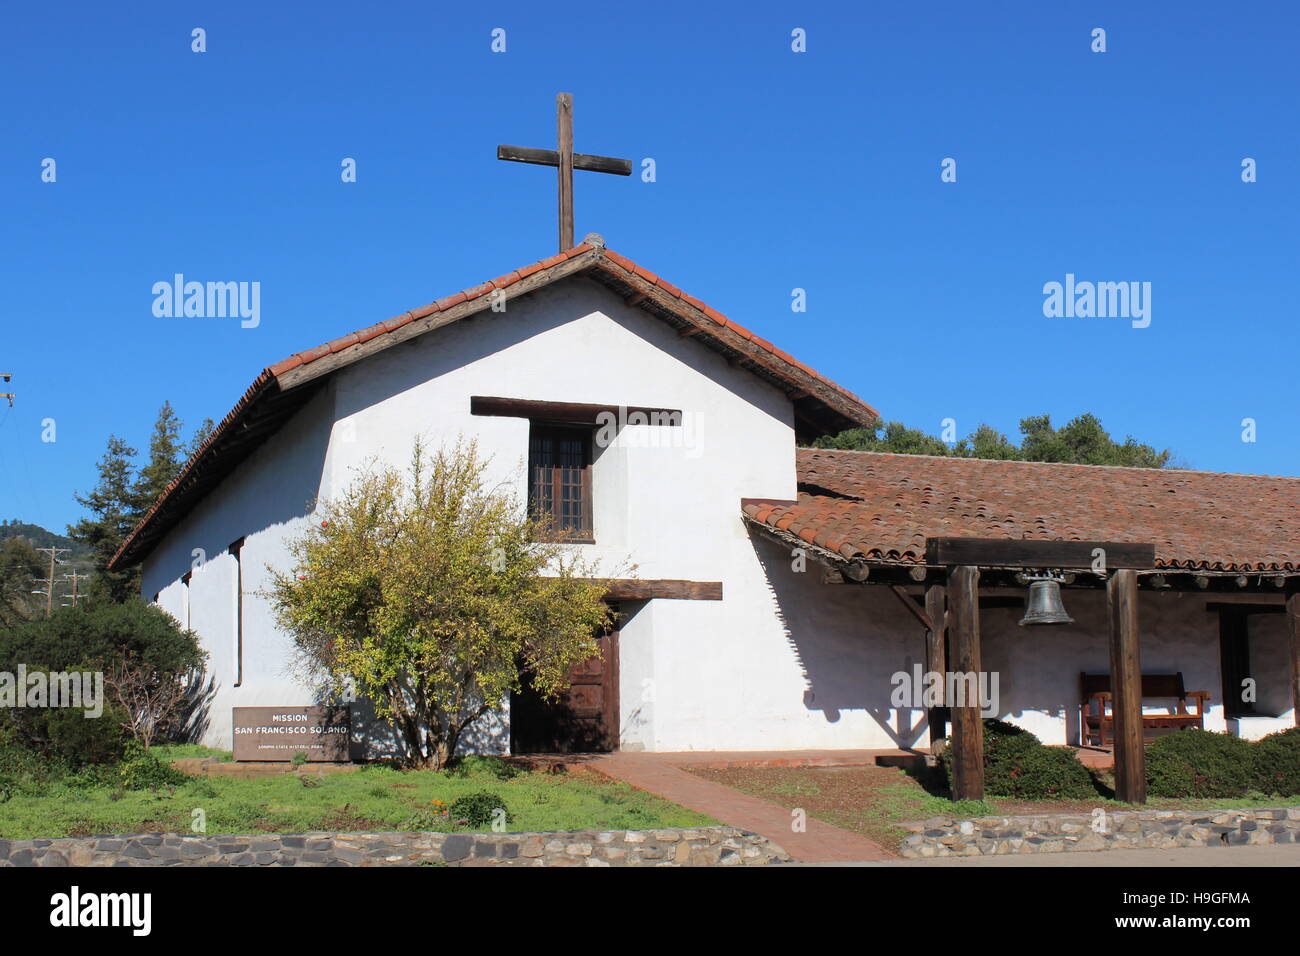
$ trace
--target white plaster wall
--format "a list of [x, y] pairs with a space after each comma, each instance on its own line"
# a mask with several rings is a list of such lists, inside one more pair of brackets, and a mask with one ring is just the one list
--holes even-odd
[[[606, 573], [626, 574], [631, 561], [638, 577], [723, 580], [724, 602], [655, 601], [640, 610], [623, 635], [624, 740], [648, 748], [775, 746], [749, 723], [749, 708], [771, 698], [759, 662], [731, 663], [753, 642], [779, 651], [783, 638], [757, 556], [737, 517], [741, 497], [795, 497], [793, 414], [786, 396], [584, 278], [574, 278], [510, 303], [505, 313], [487, 313], [380, 353], [337, 374], [326, 389], [200, 503], [145, 561], [142, 592], [178, 609], [193, 548], [205, 550], [189, 586], [190, 621], [209, 652], [213, 692], [204, 742], [229, 748], [231, 706], [311, 703], [313, 691], [294, 673], [290, 639], [275, 629], [268, 603], [256, 592], [266, 584], [266, 565], [288, 569], [287, 539], [305, 528], [312, 500], [342, 488], [370, 461], [405, 466], [417, 435], [431, 448], [473, 436], [492, 461], [488, 481], [524, 499], [528, 425], [523, 419], [470, 416], [471, 395], [677, 408], [686, 412], [684, 428], [632, 426], [598, 454], [593, 470], [595, 544], [579, 546]], [[233, 559], [224, 548], [244, 535], [244, 682], [233, 687]], [[498, 713], [473, 735], [476, 750], [500, 750], [508, 744], [508, 717]], [[797, 728], [808, 720], [797, 710], [777, 716], [787, 746], [799, 746]], [[655, 710], [626, 720], [645, 687], [655, 687]], [[703, 727], [691, 718], [703, 705], [711, 715]], [[713, 693], [722, 704], [702, 704]]]
[[[196, 632], [209, 656], [202, 741], [228, 750], [232, 745], [232, 706], [313, 704], [313, 691], [295, 674], [291, 640], [273, 627], [270, 605], [258, 592], [269, 586], [267, 566], [288, 567], [286, 539], [306, 527], [313, 501], [328, 490], [324, 441], [332, 417], [333, 397], [329, 392], [321, 393], [222, 482], [153, 550], [143, 564], [142, 594], [159, 593], [159, 603]], [[241, 554], [244, 599], [243, 684], [235, 686], [235, 605], [236, 565], [228, 546], [243, 535], [245, 539]], [[180, 579], [188, 571], [192, 573], [188, 588]]]

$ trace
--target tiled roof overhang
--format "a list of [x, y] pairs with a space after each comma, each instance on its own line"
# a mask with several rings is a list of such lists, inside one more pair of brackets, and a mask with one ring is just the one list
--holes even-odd
[[796, 458], [800, 493], [795, 502], [742, 502], [742, 516], [754, 524], [779, 531], [846, 560], [924, 566], [927, 537], [1156, 542], [1155, 569], [1215, 572], [1294, 572], [1300, 570], [1300, 478], [1031, 462], [982, 460], [799, 448]]

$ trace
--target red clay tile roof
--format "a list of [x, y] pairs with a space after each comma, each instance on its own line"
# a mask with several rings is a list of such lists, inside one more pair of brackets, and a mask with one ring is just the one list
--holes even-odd
[[964, 537], [1155, 542], [1157, 567], [1225, 571], [1300, 571], [1300, 478], [1047, 463], [982, 460], [799, 448], [796, 462], [800, 491], [796, 505], [745, 502], [741, 509], [751, 521], [787, 532], [847, 558], [923, 564], [927, 537]]
[[310, 398], [311, 388], [333, 372], [385, 348], [490, 308], [489, 294], [499, 289], [523, 295], [563, 278], [583, 273], [625, 297], [627, 302], [653, 314], [789, 394], [795, 406], [797, 426], [802, 434], [824, 434], [875, 421], [879, 413], [853, 394], [660, 277], [600, 244], [584, 242], [576, 247], [310, 349], [300, 352], [264, 369], [126, 539], [108, 565], [115, 569], [137, 562], [218, 482]]

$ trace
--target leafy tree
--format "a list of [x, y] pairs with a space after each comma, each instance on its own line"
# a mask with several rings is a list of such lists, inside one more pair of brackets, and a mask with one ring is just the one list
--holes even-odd
[[1164, 467], [1171, 457], [1171, 451], [1158, 451], [1150, 445], [1139, 444], [1130, 436], [1122, 443], [1115, 442], [1102, 426], [1098, 418], [1090, 413], [1075, 418], [1060, 429], [1054, 429], [1048, 415], [1031, 417], [1021, 420], [1021, 431], [1024, 436], [1021, 447], [1023, 460], [1159, 468]]
[[950, 445], [931, 435], [898, 422], [877, 423], [875, 427], [850, 429], [815, 441], [815, 447], [969, 458], [1055, 462], [1159, 468], [1169, 465], [1171, 452], [1140, 443], [1130, 436], [1121, 443], [1114, 440], [1104, 429], [1096, 415], [1084, 414], [1073, 419], [1060, 429], [1054, 428], [1048, 415], [1026, 417], [1020, 421], [1021, 444], [1017, 446], [990, 426], [982, 424], [971, 434]]
[[446, 767], [468, 725], [502, 704], [527, 673], [533, 687], [552, 698], [567, 688], [569, 668], [597, 652], [596, 633], [610, 622], [610, 612], [602, 599], [607, 587], [571, 549], [552, 539], [509, 494], [483, 489], [484, 465], [473, 442], [430, 455], [417, 443], [406, 473], [381, 468], [360, 476], [338, 499], [321, 504], [318, 523], [290, 544], [295, 563], [292, 573], [276, 573], [270, 594], [280, 628], [291, 633], [309, 671], [339, 692], [349, 685], [374, 702], [378, 716], [393, 722], [406, 744], [408, 764], [436, 768]]
[[133, 459], [137, 451], [115, 434], [109, 437], [105, 453], [98, 463], [99, 480], [95, 489], [87, 495], [76, 495], [77, 502], [90, 511], [91, 515], [68, 527], [69, 536], [88, 545], [94, 557], [96, 573], [92, 579], [88, 593], [92, 600], [108, 600], [119, 604], [139, 594], [139, 568], [109, 571], [107, 565], [136, 523], [138, 516], [138, 496]]

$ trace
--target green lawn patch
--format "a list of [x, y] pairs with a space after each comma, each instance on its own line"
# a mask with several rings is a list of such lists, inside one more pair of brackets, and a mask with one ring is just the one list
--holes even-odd
[[[310, 831], [411, 830], [469, 831], [491, 829], [490, 825], [464, 826], [442, 812], [458, 799], [487, 791], [499, 797], [510, 815], [507, 832], [591, 829], [635, 829], [711, 825], [717, 821], [591, 772], [551, 773], [513, 770], [500, 761], [479, 759], [453, 771], [402, 771], [370, 764], [348, 774], [312, 775], [310, 771], [250, 779], [205, 777], [154, 791], [129, 791], [110, 785], [77, 785], [75, 778], [51, 784], [40, 794], [14, 793], [0, 804], [0, 838], [33, 838], [150, 832], [190, 832], [196, 809], [206, 815], [206, 833], [280, 833]], [[162, 746], [153, 750], [166, 758], [220, 755]]]
[[223, 762], [233, 762], [232, 752], [208, 747], [197, 744], [165, 744], [151, 747], [150, 751], [165, 761], [196, 758], [203, 759], [213, 759]]

